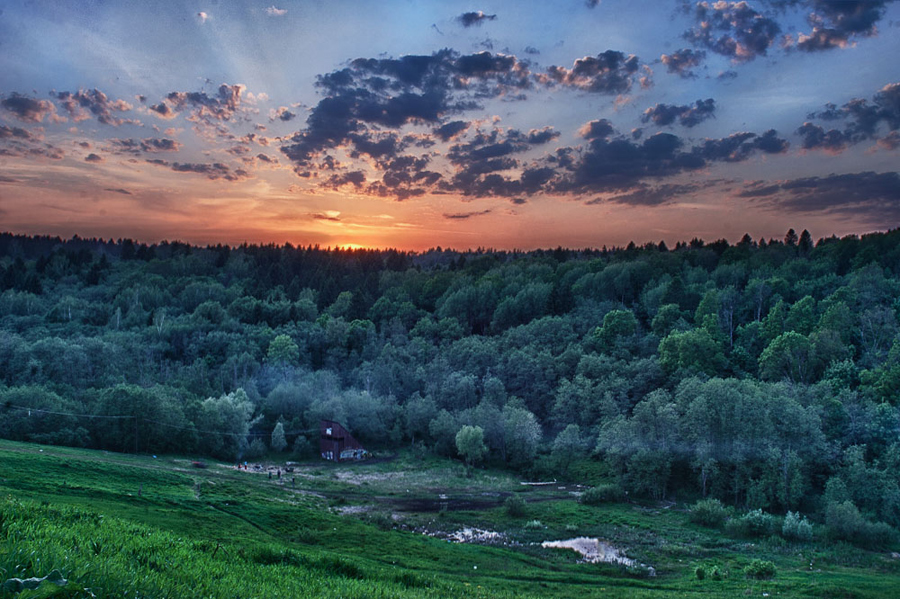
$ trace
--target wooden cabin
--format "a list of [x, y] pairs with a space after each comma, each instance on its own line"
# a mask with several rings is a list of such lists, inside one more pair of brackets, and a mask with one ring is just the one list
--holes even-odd
[[323, 459], [334, 461], [359, 460], [369, 457], [369, 453], [364, 448], [339, 422], [323, 419], [320, 423], [320, 454]]

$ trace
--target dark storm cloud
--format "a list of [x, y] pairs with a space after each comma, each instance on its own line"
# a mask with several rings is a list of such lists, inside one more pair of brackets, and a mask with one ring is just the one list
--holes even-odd
[[[528, 66], [514, 57], [486, 52], [464, 55], [448, 50], [443, 50], [428, 56], [405, 56], [398, 59], [359, 59], [352, 61], [349, 67], [319, 77], [317, 85], [328, 94], [312, 110], [307, 120], [306, 129], [294, 134], [280, 150], [296, 164], [298, 174], [307, 171], [315, 154], [349, 144], [365, 143], [371, 139], [370, 128], [398, 128], [408, 123], [433, 124], [439, 128], [450, 125], [442, 120], [447, 115], [479, 107], [478, 100], [501, 96], [510, 91], [526, 90], [532, 86]], [[437, 134], [452, 137], [454, 125]], [[370, 148], [356, 150], [368, 154]], [[402, 149], [403, 143], [399, 143], [396, 151]]]
[[706, 52], [684, 48], [676, 51], [669, 55], [663, 54], [660, 58], [661, 62], [666, 66], [667, 72], [677, 74], [681, 77], [687, 79], [696, 77], [693, 69], [699, 66], [706, 57]]
[[833, 128], [826, 131], [824, 127], [808, 122], [803, 124], [796, 132], [803, 138], [803, 149], [821, 149], [834, 152], [839, 152], [854, 144], [871, 139], [879, 139], [878, 129], [883, 125], [887, 128], [890, 134], [900, 130], [900, 83], [893, 83], [885, 86], [873, 96], [871, 102], [863, 98], [854, 98], [839, 108], [833, 103], [826, 104], [823, 110], [809, 114], [808, 118], [831, 122], [844, 121], [845, 125], [841, 129]]
[[117, 193], [124, 195], [131, 195], [133, 194], [129, 191], [125, 189], [121, 188], [105, 188], [105, 192], [106, 191]]
[[433, 133], [443, 141], [445, 142], [455, 137], [464, 131], [469, 127], [469, 123], [465, 121], [451, 121], [433, 130]]
[[465, 28], [480, 25], [485, 21], [490, 20], [492, 21], [497, 19], [497, 14], [490, 15], [480, 11], [473, 12], [467, 12], [460, 15], [455, 19]]
[[638, 193], [632, 200], [653, 199], [644, 186], [647, 179], [661, 179], [704, 168], [714, 162], [741, 162], [758, 153], [776, 154], [786, 151], [788, 144], [786, 140], [779, 138], [773, 129], [761, 135], [747, 132], [734, 134], [723, 139], [708, 139], [688, 149], [680, 137], [667, 133], [658, 133], [640, 142], [622, 137], [616, 138], [596, 138], [580, 149], [565, 148], [558, 150], [552, 161], [556, 163], [558, 173], [546, 188], [557, 193], [570, 194], [582, 194], [612, 192]]
[[123, 100], [112, 100], [103, 92], [95, 88], [91, 90], [80, 90], [74, 93], [66, 91], [51, 94], [60, 101], [60, 103], [73, 120], [77, 122], [87, 119], [93, 114], [101, 124], [116, 126], [123, 124], [126, 120], [114, 116], [112, 112], [126, 112], [132, 110], [132, 105]]
[[212, 180], [216, 180], [221, 179], [232, 182], [240, 181], [250, 177], [249, 173], [242, 169], [231, 169], [229, 166], [222, 163], [181, 163], [177, 162], [171, 163], [165, 160], [153, 159], [145, 161], [151, 164], [166, 167], [175, 172], [184, 173], [192, 173], [201, 174]]
[[205, 92], [171, 92], [167, 94], [163, 101], [149, 108], [161, 118], [172, 118], [177, 114], [187, 110], [191, 110], [191, 119], [207, 121], [226, 121], [231, 120], [240, 107], [242, 96], [245, 86], [237, 84], [235, 85], [221, 84], [214, 95], [209, 95]]
[[546, 73], [539, 76], [539, 81], [546, 84], [558, 84], [579, 89], [588, 92], [613, 95], [627, 93], [632, 87], [640, 67], [639, 59], [633, 55], [627, 55], [621, 52], [613, 50], [608, 50], [594, 57], [586, 57], [576, 60], [571, 70], [560, 66], [552, 66], [548, 68]]
[[866, 218], [872, 223], [897, 222], [900, 218], [900, 175], [896, 172], [877, 173], [865, 172], [796, 179], [767, 186], [756, 184], [748, 186], [739, 196], [764, 201], [776, 209], [802, 213], [826, 213]]
[[5, 109], [17, 117], [20, 121], [36, 123], [42, 122], [45, 117], [51, 117], [55, 116], [56, 109], [53, 103], [48, 100], [42, 100], [31, 98], [15, 92], [0, 100], [0, 105]]
[[802, 142], [801, 147], [808, 150], [821, 149], [833, 153], [840, 153], [854, 143], [851, 137], [842, 131], [835, 129], [826, 130], [822, 127], [806, 121], [801, 127], [797, 129], [797, 134], [801, 136]]
[[651, 121], [658, 126], [669, 126], [677, 120], [684, 127], [693, 127], [714, 116], [716, 107], [714, 99], [710, 98], [705, 100], [698, 100], [693, 104], [679, 106], [660, 103], [645, 110], [641, 120], [646, 123]]
[[776, 21], [756, 11], [745, 2], [733, 2], [723, 1], [713, 2], [702, 1], [695, 4], [692, 13], [697, 25], [683, 34], [685, 39], [719, 54], [740, 62], [752, 60], [758, 56], [765, 56], [780, 34], [781, 28]]
[[800, 34], [796, 46], [801, 50], [812, 52], [846, 47], [854, 37], [868, 37], [876, 34], [876, 25], [884, 15], [885, 7], [891, 0], [812, 0], [808, 3], [812, 11], [807, 18], [813, 28], [809, 34]]
[[458, 213], [444, 213], [443, 216], [445, 219], [454, 220], [463, 220], [478, 216], [486, 215], [491, 213], [493, 211], [490, 209], [484, 209], [486, 210], [468, 212]]
[[105, 161], [104, 160], [100, 155], [94, 153], [90, 153], [85, 159], [86, 162], [96, 163], [100, 163]]

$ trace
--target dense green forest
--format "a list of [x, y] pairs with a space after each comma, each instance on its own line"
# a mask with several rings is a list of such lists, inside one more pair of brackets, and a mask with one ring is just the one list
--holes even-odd
[[142, 453], [191, 453], [235, 460], [281, 451], [310, 456], [316, 452], [319, 419], [339, 420], [373, 449], [405, 446], [457, 456], [457, 435], [465, 426], [479, 431], [487, 450], [483, 460], [538, 476], [564, 476], [573, 460], [590, 457], [603, 463], [624, 493], [650, 498], [709, 497], [739, 507], [780, 513], [801, 511], [826, 522], [836, 538], [886, 544], [900, 525], [900, 231], [814, 240], [790, 230], [783, 240], [691, 241], [668, 249], [664, 243], [598, 250], [405, 252], [246, 245], [236, 247], [0, 235], [0, 435], [15, 440]]

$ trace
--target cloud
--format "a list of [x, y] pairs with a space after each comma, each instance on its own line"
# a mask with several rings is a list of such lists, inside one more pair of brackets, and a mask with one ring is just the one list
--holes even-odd
[[586, 139], [594, 139], [598, 138], [602, 139], [606, 138], [616, 132], [610, 121], [606, 119], [601, 119], [588, 122], [579, 130], [579, 134]]
[[524, 50], [523, 50], [525, 54], [534, 55], [539, 55], [540, 51], [535, 47], [529, 45], [524, 48]]
[[271, 17], [279, 17], [284, 16], [288, 13], [287, 9], [279, 9], [273, 5], [265, 9], [266, 14]]
[[491, 213], [493, 211], [490, 209], [484, 209], [486, 210], [468, 212], [456, 213], [444, 213], [443, 216], [445, 219], [454, 220], [463, 220], [478, 216], [486, 215]]
[[3, 125], [0, 125], [0, 139], [13, 139], [25, 141], [38, 141], [38, 139], [28, 131], [19, 127], [11, 127]]
[[289, 108], [285, 106], [281, 106], [276, 110], [270, 110], [270, 122], [277, 120], [284, 122], [292, 121], [297, 115], [289, 110]]
[[209, 95], [205, 92], [169, 92], [162, 102], [150, 106], [150, 110], [160, 117], [166, 119], [170, 119], [183, 111], [190, 110], [189, 120], [209, 122], [214, 121], [227, 121], [231, 120], [240, 107], [243, 92], [247, 89], [243, 84], [221, 84], [214, 95]]
[[894, 150], [900, 147], [900, 135], [897, 131], [893, 131], [885, 137], [878, 139], [878, 145], [884, 149], [889, 150]]
[[340, 222], [340, 211], [331, 210], [327, 210], [320, 213], [310, 213], [309, 215], [311, 219], [318, 220], [322, 220], [334, 222]]
[[586, 203], [591, 204], [610, 202], [626, 205], [654, 206], [673, 203], [676, 199], [691, 195], [699, 188], [695, 185], [688, 185], [666, 184], [653, 187], [642, 183], [635, 190], [623, 195], [614, 196], [605, 200], [593, 200]]
[[146, 138], [141, 141], [141, 149], [146, 152], [176, 152], [180, 150], [183, 145], [174, 140], [166, 138]]
[[539, 80], [546, 84], [557, 84], [578, 89], [589, 92], [614, 95], [628, 92], [632, 87], [640, 66], [639, 59], [633, 55], [626, 55], [620, 51], [608, 50], [594, 57], [585, 57], [575, 61], [572, 69], [558, 66], [552, 66], [548, 68], [546, 74], [539, 75]]
[[777, 22], [751, 8], [745, 1], [735, 2], [721, 0], [713, 3], [706, 1], [697, 2], [692, 13], [697, 25], [684, 33], [684, 38], [713, 52], [730, 58], [736, 62], [743, 62], [752, 60], [758, 56], [765, 56], [780, 34], [781, 28]]
[[[281, 150], [296, 165], [298, 174], [308, 173], [318, 153], [348, 145], [355, 146], [355, 151], [376, 156], [372, 149], [386, 149], [390, 143], [393, 152], [401, 152], [407, 143], [403, 140], [382, 136], [377, 140], [382, 146], [374, 146], [370, 130], [376, 128], [398, 128], [407, 124], [428, 124], [440, 128], [447, 124], [443, 119], [448, 115], [479, 107], [479, 101], [531, 88], [532, 83], [527, 65], [512, 56], [487, 52], [464, 55], [448, 50], [442, 50], [431, 55], [405, 56], [398, 59], [356, 59], [346, 68], [320, 76], [317, 84], [327, 94], [311, 111], [304, 130], [297, 132], [284, 143]], [[451, 138], [451, 127], [442, 132]]]
[[95, 153], [90, 153], [85, 159], [86, 162], [96, 163], [100, 163], [104, 162], [104, 158]]
[[877, 173], [869, 171], [858, 173], [802, 178], [766, 185], [761, 183], [749, 184], [738, 196], [763, 201], [776, 209], [800, 213], [835, 214], [849, 217], [862, 218], [874, 224], [900, 221], [900, 173], [894, 172]]
[[433, 130], [433, 134], [445, 142], [457, 136], [466, 130], [471, 125], [467, 122], [458, 120], [449, 122]]
[[200, 24], [204, 24], [212, 17], [207, 13], [202, 11], [197, 13], [197, 18], [200, 23]]
[[824, 127], [808, 122], [804, 123], [796, 132], [803, 138], [803, 149], [821, 149], [831, 152], [840, 152], [852, 145], [871, 139], [879, 140], [879, 129], [883, 124], [891, 134], [900, 130], [900, 83], [887, 84], [873, 96], [871, 102], [864, 98], [854, 98], [840, 107], [832, 103], [826, 104], [823, 110], [809, 114], [807, 118], [831, 122], [844, 121], [845, 125], [841, 129], [835, 128], [826, 131]]
[[4, 176], [0, 176], [0, 183], [4, 183], [9, 184], [19, 183], [20, 181], [16, 179]]
[[105, 188], [105, 191], [107, 191], [121, 194], [126, 195], [133, 195], [131, 192], [125, 189], [121, 188]]
[[481, 11], [467, 12], [460, 15], [455, 19], [465, 28], [480, 25], [485, 21], [490, 20], [492, 21], [497, 19], [497, 14], [490, 15]]
[[364, 172], [360, 171], [352, 171], [344, 173], [332, 175], [325, 183], [323, 186], [326, 187], [336, 189], [348, 184], [358, 188], [365, 184], [366, 180], [366, 176]]
[[810, 0], [809, 4], [812, 10], [807, 19], [813, 27], [809, 34], [799, 34], [796, 45], [798, 49], [809, 52], [814, 52], [847, 47], [854, 38], [874, 36], [876, 32], [876, 25], [884, 15], [886, 5], [893, 0], [864, 0], [858, 1], [836, 0]]
[[132, 110], [133, 106], [124, 100], [111, 100], [101, 91], [96, 88], [92, 90], [80, 90], [74, 93], [65, 91], [51, 94], [60, 101], [61, 105], [75, 122], [86, 120], [93, 114], [101, 124], [116, 126], [123, 124], [126, 120], [114, 116], [113, 112], [126, 112]]
[[687, 79], [697, 77], [693, 70], [700, 65], [706, 57], [706, 52], [686, 48], [675, 51], [670, 55], [665, 54], [661, 55], [660, 60], [667, 67], [667, 72], [677, 74], [681, 77]]
[[46, 116], [51, 121], [56, 115], [56, 108], [54, 104], [48, 100], [39, 100], [25, 96], [16, 92], [14, 92], [0, 101], [1, 106], [21, 121], [35, 123], [42, 122]]
[[661, 103], [645, 110], [642, 116], [642, 122], [646, 123], [651, 121], [658, 126], [669, 126], [677, 120], [684, 127], [693, 127], [714, 116], [716, 107], [714, 99], [710, 98], [705, 100], [698, 100], [693, 104], [680, 106], [663, 104]]
[[854, 143], [853, 139], [842, 131], [835, 129], [826, 130], [822, 127], [806, 121], [796, 132], [802, 139], [801, 148], [809, 150], [821, 149], [828, 152], [836, 154], [841, 152]]
[[212, 180], [217, 180], [221, 179], [232, 182], [244, 180], [250, 178], [250, 174], [246, 171], [242, 169], [231, 169], [229, 166], [222, 163], [181, 163], [177, 162], [171, 163], [167, 161], [158, 159], [150, 159], [145, 162], [155, 165], [166, 167], [175, 172], [184, 173], [192, 173], [201, 174]]
[[710, 162], [741, 162], [758, 153], [777, 154], [787, 151], [788, 142], [778, 137], [773, 129], [761, 135], [748, 132], [737, 133], [721, 139], [707, 139], [692, 147], [686, 147], [684, 139], [669, 133], [657, 133], [640, 142], [622, 137], [593, 138], [584, 148], [560, 148], [552, 158], [556, 173], [545, 189], [554, 193], [574, 195], [596, 193], [641, 193], [630, 199], [647, 198], [647, 180], [657, 180], [705, 168]]
[[182, 144], [175, 140], [164, 138], [146, 138], [142, 140], [128, 139], [113, 139], [108, 140], [116, 153], [127, 153], [137, 155], [143, 152], [153, 153], [162, 152], [177, 152], [182, 148]]

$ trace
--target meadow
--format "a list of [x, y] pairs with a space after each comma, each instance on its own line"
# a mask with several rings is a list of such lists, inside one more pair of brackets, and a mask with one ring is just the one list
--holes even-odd
[[[574, 465], [568, 483], [523, 486], [521, 478], [503, 470], [475, 469], [469, 474], [459, 462], [408, 450], [360, 463], [334, 465], [314, 460], [293, 465], [294, 472], [239, 470], [232, 464], [179, 456], [142, 456], [2, 441], [0, 445], [0, 580], [3, 597], [509, 597], [725, 597], [744, 596], [819, 597], [893, 597], [900, 582], [900, 561], [889, 552], [874, 552], [817, 537], [808, 542], [790, 542], [776, 534], [760, 538], [736, 538], [691, 522], [688, 502], [608, 502], [585, 506], [578, 497], [600, 474], [590, 461]], [[583, 563], [572, 550], [541, 547], [541, 542], [575, 537], [600, 538], [622, 552], [634, 564]], [[756, 578], [751, 564], [770, 562], [776, 573]], [[508, 497], [522, 497], [525, 509], [513, 515]], [[476, 542], [456, 542], [450, 538], [467, 529]]]

